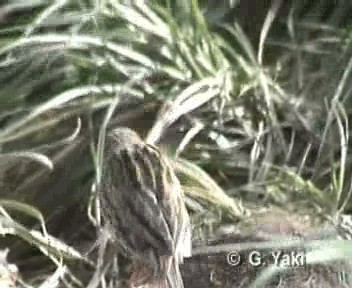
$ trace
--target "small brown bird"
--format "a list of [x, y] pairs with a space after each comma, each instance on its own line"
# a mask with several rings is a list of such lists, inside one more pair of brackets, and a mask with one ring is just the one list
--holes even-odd
[[127, 128], [117, 128], [107, 135], [104, 153], [103, 178], [100, 198], [103, 216], [117, 244], [133, 262], [129, 283], [129, 287], [178, 288], [184, 288], [178, 265], [183, 262], [183, 257], [191, 257], [191, 230], [189, 216], [185, 207], [182, 189], [171, 165], [156, 147], [145, 143], [135, 132]]

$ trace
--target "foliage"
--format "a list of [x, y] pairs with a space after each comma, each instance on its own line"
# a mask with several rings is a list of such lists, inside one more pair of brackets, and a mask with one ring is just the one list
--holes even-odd
[[[83, 253], [97, 241], [93, 225], [99, 223], [99, 211], [92, 203], [100, 180], [101, 152], [105, 130], [115, 126], [130, 126], [146, 137], [148, 141], [168, 147], [187, 195], [196, 237], [203, 237], [214, 232], [224, 223], [235, 223], [251, 216], [259, 207], [286, 206], [288, 202], [297, 209], [313, 218], [317, 214], [330, 221], [351, 210], [351, 163], [349, 135], [352, 60], [350, 43], [351, 25], [345, 16], [352, 7], [341, 4], [324, 7], [324, 16], [313, 18], [322, 8], [319, 1], [309, 5], [297, 0], [296, 5], [284, 3], [280, 10], [278, 0], [261, 11], [264, 16], [258, 36], [244, 28], [248, 25], [239, 15], [245, 1], [223, 1], [223, 5], [213, 1], [142, 1], [84, 0], [28, 1], [12, 0], [0, 5], [0, 234], [4, 236], [0, 245], [16, 247], [21, 247], [12, 257], [16, 260], [29, 258], [32, 247], [36, 247], [38, 274], [28, 270], [32, 263], [21, 270], [26, 285], [49, 285], [48, 279], [55, 279], [51, 287], [57, 287], [60, 281], [69, 287], [85, 285], [77, 269], [77, 262], [94, 266]], [[43, 265], [48, 258], [53, 266]]]

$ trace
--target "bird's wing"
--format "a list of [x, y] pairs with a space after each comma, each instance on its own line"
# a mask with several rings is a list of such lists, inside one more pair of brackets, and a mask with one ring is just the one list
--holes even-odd
[[177, 217], [175, 205], [179, 205], [174, 200], [173, 189], [168, 186], [173, 185], [169, 170], [165, 163], [162, 156], [157, 149], [143, 143], [142, 144], [130, 146], [124, 150], [120, 148], [118, 153], [108, 153], [103, 171], [105, 179], [104, 178], [102, 209], [106, 211], [107, 219], [111, 219], [113, 226], [118, 234], [118, 238], [124, 237], [123, 241], [125, 248], [143, 261], [150, 263], [157, 264], [159, 260], [160, 256], [168, 255], [172, 256], [175, 252], [175, 242], [177, 231], [179, 231], [179, 221]]

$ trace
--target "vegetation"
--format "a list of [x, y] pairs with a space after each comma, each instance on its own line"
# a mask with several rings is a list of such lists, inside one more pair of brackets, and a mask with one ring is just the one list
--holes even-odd
[[[24, 287], [85, 287], [87, 275], [82, 275], [82, 266], [95, 267], [85, 254], [97, 240], [95, 227], [99, 224], [99, 210], [94, 197], [101, 180], [101, 149], [106, 129], [117, 126], [130, 126], [151, 142], [160, 144], [172, 157], [186, 194], [195, 237], [202, 238], [215, 234], [224, 225], [250, 222], [258, 211], [278, 207], [314, 221], [315, 225], [327, 222], [349, 224], [352, 206], [350, 132], [352, 81], [351, 23], [347, 18], [352, 9], [351, 4], [341, 3], [323, 7], [321, 1], [297, 1], [293, 4], [285, 1], [257, 1], [261, 10], [256, 17], [243, 1], [174, 1], [162, 0], [144, 1], [80, 0], [31, 1], [9, 0], [0, 5], [0, 232], [0, 247], [10, 248], [9, 261], [18, 265]], [[337, 246], [334, 257], [351, 257], [351, 245]], [[318, 250], [312, 261], [320, 260]]]

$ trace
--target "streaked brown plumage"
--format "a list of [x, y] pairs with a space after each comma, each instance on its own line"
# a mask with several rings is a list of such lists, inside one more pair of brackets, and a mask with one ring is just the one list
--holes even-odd
[[103, 176], [102, 187], [100, 197], [103, 217], [111, 229], [114, 239], [118, 245], [132, 260], [134, 264], [130, 283], [130, 287], [145, 287], [182, 288], [183, 284], [178, 265], [183, 262], [183, 258], [191, 255], [191, 231], [189, 217], [185, 207], [182, 190], [174, 172], [167, 160], [155, 146], [144, 143], [135, 132], [127, 128], [117, 128], [107, 136], [104, 154]]

